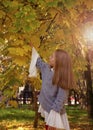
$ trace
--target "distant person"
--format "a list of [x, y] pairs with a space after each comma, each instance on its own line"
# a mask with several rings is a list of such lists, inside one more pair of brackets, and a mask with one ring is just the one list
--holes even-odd
[[[33, 73], [34, 73], [34, 69], [35, 61], [36, 59], [36, 67], [41, 71], [42, 79], [42, 87], [39, 95], [38, 98], [40, 104], [38, 112], [40, 112], [43, 117], [45, 118], [46, 126], [46, 130], [56, 130], [57, 128], [59, 129], [70, 130], [69, 124], [66, 112], [64, 107], [65, 103], [68, 98], [68, 91], [73, 88], [74, 88], [73, 72], [72, 71], [71, 59], [69, 55], [66, 51], [59, 49], [58, 49], [50, 56], [49, 60], [49, 64], [48, 64], [41, 59], [38, 54], [34, 47], [33, 49], [32, 47], [32, 61], [30, 67], [30, 77], [31, 75], [31, 74], [35, 76]], [[37, 56], [38, 58], [37, 60], [36, 57], [33, 56]], [[34, 64], [33, 62], [34, 60]], [[31, 68], [32, 66], [32, 70]]]

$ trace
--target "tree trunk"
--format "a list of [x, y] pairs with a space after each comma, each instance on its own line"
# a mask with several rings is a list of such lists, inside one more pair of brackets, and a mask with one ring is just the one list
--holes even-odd
[[35, 115], [34, 123], [33, 127], [36, 128], [37, 128], [38, 124], [38, 110], [37, 97], [37, 91], [34, 91], [34, 103]]
[[93, 98], [92, 85], [91, 72], [91, 70], [89, 58], [87, 55], [87, 63], [88, 61], [87, 68], [87, 72], [86, 70], [85, 75], [87, 86], [87, 102], [88, 114], [90, 118], [93, 118]]

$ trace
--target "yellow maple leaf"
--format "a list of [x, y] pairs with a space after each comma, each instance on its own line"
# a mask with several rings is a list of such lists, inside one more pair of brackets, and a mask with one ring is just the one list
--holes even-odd
[[15, 56], [14, 55], [13, 60], [14, 63], [19, 65], [20, 66], [25, 66], [27, 63], [26, 58], [23, 56]]
[[28, 45], [24, 45], [23, 48], [25, 52], [27, 52], [31, 50], [31, 47]]
[[17, 108], [18, 107], [18, 103], [16, 101], [10, 100], [9, 103], [11, 106]]

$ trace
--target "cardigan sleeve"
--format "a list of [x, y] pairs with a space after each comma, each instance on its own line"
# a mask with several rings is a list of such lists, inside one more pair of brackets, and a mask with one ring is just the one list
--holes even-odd
[[36, 65], [37, 68], [40, 69], [41, 72], [49, 65], [45, 62], [39, 57], [37, 60]]
[[52, 106], [52, 109], [57, 112], [61, 112], [62, 108], [63, 109], [65, 101], [67, 100], [67, 94], [66, 90], [63, 89], [60, 87], [59, 86], [56, 98]]
[[33, 46], [32, 50], [31, 61], [29, 69], [29, 77], [36, 77], [37, 75], [37, 70], [36, 65], [37, 59], [39, 56], [39, 55], [35, 48]]

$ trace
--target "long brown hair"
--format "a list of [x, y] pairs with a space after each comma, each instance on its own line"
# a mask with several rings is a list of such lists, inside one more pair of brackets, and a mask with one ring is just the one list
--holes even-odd
[[69, 55], [66, 51], [59, 49], [58, 48], [55, 52], [55, 63], [54, 72], [53, 81], [52, 79], [53, 84], [63, 88], [64, 89], [70, 89], [74, 88], [74, 82], [73, 75], [72, 66], [71, 59]]

